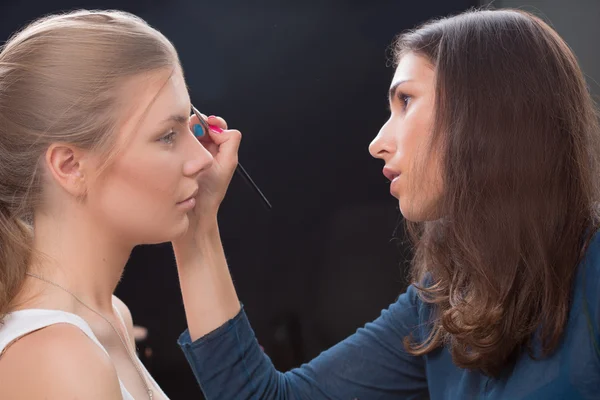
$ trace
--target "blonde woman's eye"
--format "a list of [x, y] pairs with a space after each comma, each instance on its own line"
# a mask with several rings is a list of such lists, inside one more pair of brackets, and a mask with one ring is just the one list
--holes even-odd
[[166, 144], [172, 144], [174, 141], [176, 133], [175, 131], [172, 131], [162, 137], [158, 140]]

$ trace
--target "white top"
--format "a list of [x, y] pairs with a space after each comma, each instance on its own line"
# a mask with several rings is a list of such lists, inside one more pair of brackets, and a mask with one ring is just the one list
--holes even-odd
[[[4, 324], [0, 326], [0, 355], [9, 344], [22, 337], [37, 330], [56, 324], [62, 323], [66, 323], [77, 326], [79, 328], [108, 355], [108, 353], [96, 337], [89, 326], [84, 319], [74, 314], [58, 310], [34, 309], [27, 309], [13, 312], [6, 315], [4, 319]], [[139, 364], [147, 379], [154, 384], [165, 398], [167, 397], [142, 364], [138, 359]], [[126, 389], [120, 378], [119, 381], [123, 400], [136, 400]]]

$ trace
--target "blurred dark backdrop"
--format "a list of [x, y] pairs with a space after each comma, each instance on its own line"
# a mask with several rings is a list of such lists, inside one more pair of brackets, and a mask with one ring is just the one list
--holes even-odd
[[[179, 51], [194, 104], [204, 113], [220, 115], [245, 134], [239, 158], [273, 204], [273, 210], [268, 212], [244, 181], [235, 176], [220, 213], [221, 233], [236, 286], [259, 340], [278, 368], [285, 370], [301, 364], [348, 335], [364, 323], [373, 319], [405, 289], [407, 251], [402, 236], [393, 233], [400, 220], [396, 200], [389, 195], [389, 186], [381, 172], [382, 162], [371, 159], [366, 148], [387, 118], [387, 89], [393, 74], [387, 50], [396, 34], [434, 17], [460, 12], [478, 3], [470, 0], [384, 1], [323, 0], [319, 1], [147, 1], [2, 1], [0, 8], [0, 36], [3, 40], [23, 24], [46, 13], [77, 8], [116, 8], [136, 13], [165, 34]], [[136, 324], [149, 328], [149, 338], [141, 345], [153, 352], [141, 354], [153, 375], [172, 399], [201, 399], [200, 391], [175, 340], [186, 326], [171, 247], [167, 244], [135, 248], [117, 293], [130, 307]]]

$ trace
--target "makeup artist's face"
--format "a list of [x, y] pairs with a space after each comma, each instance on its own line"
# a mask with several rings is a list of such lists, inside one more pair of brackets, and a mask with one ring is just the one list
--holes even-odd
[[436, 151], [431, 152], [429, 147], [432, 131], [435, 97], [435, 75], [433, 67], [426, 58], [408, 52], [401, 58], [393, 79], [390, 92], [390, 103], [391, 115], [369, 147], [370, 154], [385, 161], [384, 175], [392, 181], [390, 188], [391, 194], [399, 200], [400, 210], [405, 218], [412, 221], [425, 221], [439, 218], [437, 207], [443, 188], [439, 158]]
[[179, 69], [170, 76], [172, 70], [165, 70], [134, 78], [129, 84], [128, 92], [133, 106], [118, 137], [118, 145], [123, 148], [93, 188], [94, 193], [89, 193], [88, 198], [99, 219], [112, 230], [123, 236], [123, 240], [137, 244], [167, 242], [186, 232], [189, 222], [187, 213], [193, 208], [199, 174], [211, 166], [214, 158], [198, 141], [189, 128], [190, 101], [182, 73]]

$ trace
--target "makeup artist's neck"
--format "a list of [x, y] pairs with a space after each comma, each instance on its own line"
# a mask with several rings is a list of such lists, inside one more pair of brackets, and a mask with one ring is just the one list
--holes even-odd
[[124, 245], [123, 240], [106, 231], [100, 224], [96, 223], [76, 210], [71, 210], [68, 216], [62, 216], [59, 221], [56, 217], [41, 214], [36, 215], [34, 223], [34, 248], [36, 252], [41, 252], [46, 257], [33, 261], [30, 271], [58, 284], [72, 292], [89, 306], [101, 312], [112, 312], [112, 295], [122, 275], [125, 266], [134, 245]]

